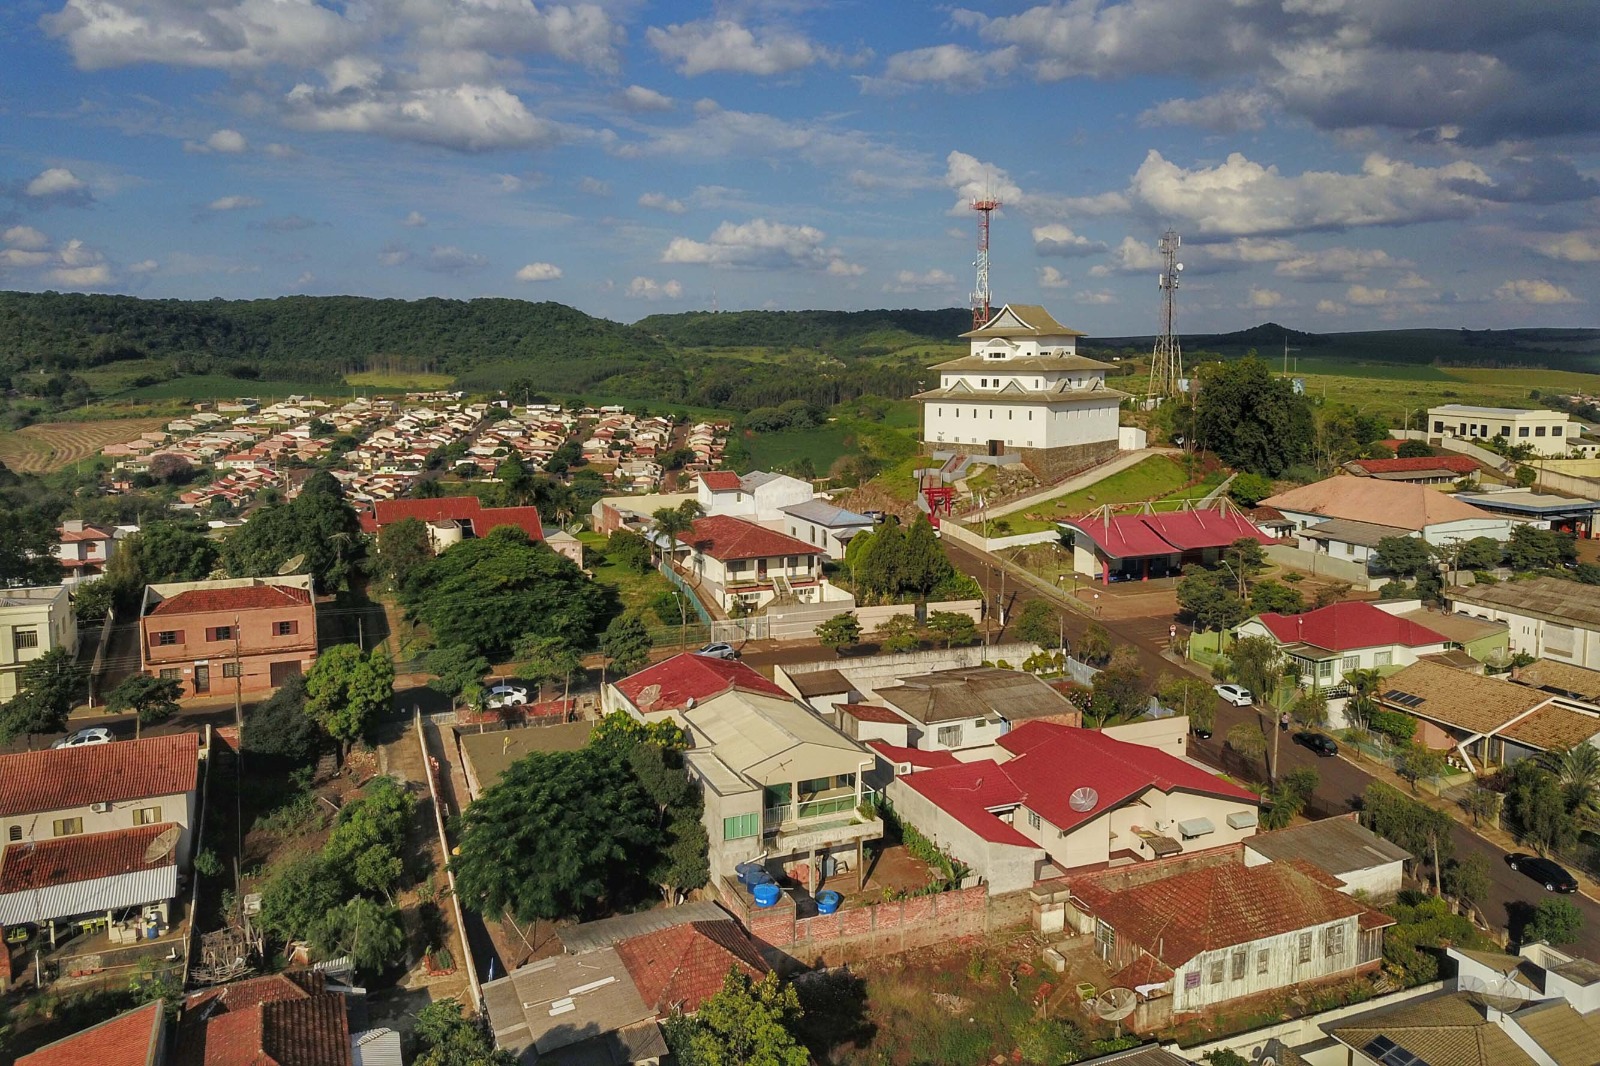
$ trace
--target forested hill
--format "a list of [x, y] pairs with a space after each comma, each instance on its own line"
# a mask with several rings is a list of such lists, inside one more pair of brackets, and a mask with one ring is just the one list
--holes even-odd
[[818, 348], [840, 357], [876, 355], [919, 342], [949, 343], [971, 328], [971, 310], [955, 308], [939, 310], [773, 311], [694, 312], [653, 315], [634, 323], [636, 329], [682, 347], [711, 347]]
[[541, 387], [576, 392], [619, 375], [630, 375], [672, 364], [672, 355], [660, 341], [633, 327], [591, 317], [564, 304], [503, 299], [450, 300], [433, 298], [414, 301], [352, 297], [294, 297], [246, 301], [145, 300], [134, 297], [53, 293], [0, 292], [0, 369], [9, 374], [32, 369], [72, 371], [130, 359], [170, 359], [184, 375], [250, 366], [265, 376], [304, 381], [336, 381], [347, 372], [379, 367], [461, 373], [485, 364], [514, 363], [539, 366], [545, 377]]

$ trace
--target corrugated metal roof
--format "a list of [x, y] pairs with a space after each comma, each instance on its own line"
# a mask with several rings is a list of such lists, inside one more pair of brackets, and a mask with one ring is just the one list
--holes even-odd
[[172, 899], [177, 895], [177, 865], [171, 865], [95, 879], [0, 895], [0, 925], [41, 922], [62, 918], [129, 909]]
[[1330, 874], [1337, 876], [1382, 865], [1409, 860], [1413, 856], [1391, 842], [1373, 833], [1351, 817], [1333, 817], [1303, 825], [1258, 835], [1245, 842], [1246, 847], [1274, 861], [1303, 860]]
[[350, 1039], [352, 1066], [404, 1066], [401, 1037], [398, 1032], [385, 1027], [352, 1034]]
[[729, 915], [720, 905], [712, 901], [696, 901], [670, 908], [649, 910], [580, 924], [558, 930], [558, 935], [567, 954], [578, 955], [610, 946], [627, 939], [698, 921], [718, 921], [727, 919]]
[[798, 781], [857, 771], [859, 764], [873, 762], [870, 752], [821, 719], [793, 702], [735, 690], [715, 697], [683, 714], [698, 747], [712, 747], [717, 758], [731, 769], [760, 784]]

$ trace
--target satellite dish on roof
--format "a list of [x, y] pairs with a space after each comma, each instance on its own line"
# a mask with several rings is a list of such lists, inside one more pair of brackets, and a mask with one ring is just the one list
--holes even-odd
[[307, 556], [303, 553], [294, 556], [287, 560], [277, 569], [276, 574], [282, 576], [292, 574], [303, 566]]
[[144, 852], [143, 861], [147, 864], [155, 863], [164, 859], [173, 851], [181, 835], [181, 826], [173, 825], [164, 830], [153, 839]]
[[1116, 1035], [1120, 1040], [1121, 1032], [1120, 1022], [1134, 1012], [1138, 1003], [1137, 995], [1131, 990], [1125, 987], [1111, 987], [1094, 999], [1093, 1005], [1096, 1016], [1104, 1020], [1116, 1023]]
[[1072, 810], [1081, 813], [1086, 813], [1094, 809], [1099, 799], [1097, 791], [1093, 788], [1088, 786], [1079, 786], [1069, 796], [1069, 805]]

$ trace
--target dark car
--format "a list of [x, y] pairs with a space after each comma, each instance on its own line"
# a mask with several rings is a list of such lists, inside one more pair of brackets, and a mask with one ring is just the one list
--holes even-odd
[[1507, 856], [1507, 863], [1511, 869], [1522, 873], [1544, 886], [1546, 891], [1568, 893], [1577, 892], [1578, 885], [1574, 877], [1561, 866], [1552, 860], [1528, 853], [1514, 853]]
[[1337, 755], [1339, 750], [1338, 744], [1331, 738], [1323, 734], [1310, 731], [1302, 731], [1295, 734], [1294, 742], [1300, 744], [1321, 757], [1332, 757]]
[[1211, 739], [1213, 735], [1213, 731], [1210, 726], [1200, 725], [1191, 725], [1190, 733], [1198, 739], [1203, 740]]

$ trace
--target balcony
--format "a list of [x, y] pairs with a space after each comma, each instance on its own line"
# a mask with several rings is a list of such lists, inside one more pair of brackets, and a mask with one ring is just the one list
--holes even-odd
[[780, 851], [793, 852], [879, 838], [883, 832], [883, 822], [879, 817], [865, 818], [860, 807], [877, 799], [874, 790], [863, 787], [858, 795], [854, 788], [836, 788], [797, 801], [770, 806], [763, 810], [763, 835]]

